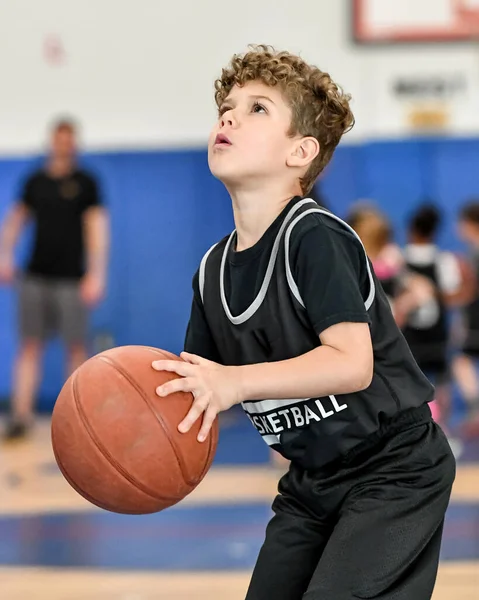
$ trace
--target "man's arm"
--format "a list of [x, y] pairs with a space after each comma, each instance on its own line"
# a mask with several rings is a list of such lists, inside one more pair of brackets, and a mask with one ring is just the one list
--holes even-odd
[[109, 219], [107, 211], [103, 206], [94, 206], [86, 210], [84, 217], [85, 221], [86, 247], [87, 273], [95, 275], [105, 280], [107, 271], [109, 250]]
[[16, 202], [8, 211], [0, 230], [0, 281], [8, 283], [13, 279], [14, 271], [14, 250], [19, 237], [23, 229], [29, 218], [29, 208], [22, 202]]
[[86, 275], [82, 282], [82, 296], [85, 302], [91, 305], [97, 303], [103, 296], [105, 288], [108, 262], [110, 237], [109, 232], [109, 220], [107, 210], [102, 206], [92, 206], [85, 211], [84, 218], [85, 234], [86, 256]]

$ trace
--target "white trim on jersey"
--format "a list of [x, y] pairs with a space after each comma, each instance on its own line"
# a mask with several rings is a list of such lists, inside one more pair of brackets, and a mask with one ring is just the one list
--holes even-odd
[[280, 440], [279, 436], [278, 436], [270, 434], [266, 435], [262, 436], [263, 441], [265, 441], [268, 446], [271, 446], [280, 444]]
[[266, 295], [272, 276], [283, 232], [289, 222], [297, 211], [305, 204], [312, 202], [309, 198], [301, 201], [294, 205], [286, 216], [275, 239], [268, 264], [265, 276], [261, 287], [256, 297], [250, 306], [244, 312], [237, 316], [233, 316], [229, 308], [226, 298], [224, 284], [224, 274], [227, 255], [229, 247], [233, 239], [236, 229], [232, 232], [225, 246], [223, 253], [220, 270], [220, 292], [223, 308], [230, 322], [236, 325], [242, 324], [252, 317], [261, 305]]
[[[223, 251], [220, 270], [220, 291], [223, 308], [229, 320], [236, 325], [246, 322], [260, 307], [266, 295], [272, 275], [279, 248], [282, 233], [299, 208], [307, 204], [313, 203], [316, 207], [312, 208], [297, 216], [287, 229], [285, 236], [285, 248], [286, 272], [288, 284], [292, 293], [304, 309], [305, 306], [296, 283], [292, 274], [289, 259], [289, 243], [291, 234], [294, 227], [303, 217], [315, 212], [328, 216], [340, 223], [358, 239], [365, 253], [366, 265], [370, 283], [370, 289], [368, 297], [365, 302], [365, 307], [368, 311], [374, 301], [375, 293], [375, 285], [366, 251], [360, 238], [351, 226], [335, 215], [318, 207], [316, 202], [311, 199], [304, 199], [293, 206], [283, 222], [274, 242], [263, 283], [256, 297], [250, 306], [240, 315], [233, 316], [229, 309], [224, 288], [224, 273], [226, 260], [229, 247], [237, 230], [231, 233]], [[206, 264], [208, 257], [217, 244], [214, 244], [206, 253], [201, 260], [199, 272], [199, 285], [200, 295], [203, 302]]]
[[[297, 216], [287, 229], [285, 236], [285, 251], [286, 273], [289, 286], [292, 293], [304, 309], [305, 307], [297, 285], [292, 274], [289, 259], [289, 243], [291, 234], [294, 227], [300, 220], [309, 214], [316, 212], [329, 217], [340, 223], [352, 233], [358, 240], [365, 253], [366, 265], [369, 278], [370, 286], [369, 294], [364, 303], [366, 310], [369, 310], [374, 300], [375, 294], [375, 286], [374, 279], [372, 274], [368, 257], [365, 249], [360, 238], [353, 228], [337, 216], [320, 208], [312, 208]], [[308, 201], [316, 204], [312, 199]]]
[[205, 254], [202, 259], [200, 264], [199, 273], [199, 289], [202, 302], [204, 302], [203, 295], [204, 291], [205, 277], [206, 263], [209, 255], [212, 251], [217, 245], [216, 242]]
[[242, 403], [243, 409], [254, 426], [267, 444], [271, 445], [281, 443], [281, 436], [285, 431], [306, 426], [313, 421], [318, 422], [332, 417], [336, 414], [348, 408], [347, 403], [340, 403], [334, 395], [329, 395], [329, 403], [325, 403], [326, 398], [282, 399], [266, 400]]
[[243, 402], [242, 405], [243, 409], [249, 414], [255, 414], [264, 413], [291, 405], [295, 405], [302, 402], [309, 400], [311, 398], [298, 398], [296, 399], [270, 399], [259, 401], [255, 401]]

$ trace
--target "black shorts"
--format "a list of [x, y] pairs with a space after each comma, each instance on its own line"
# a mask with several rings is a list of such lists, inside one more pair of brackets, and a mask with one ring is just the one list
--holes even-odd
[[374, 450], [352, 460], [334, 472], [311, 474], [291, 464], [289, 472], [280, 480], [279, 493], [273, 504], [274, 516], [267, 527], [266, 538], [255, 567], [246, 600], [350, 600], [354, 598], [385, 600], [427, 600], [431, 598], [436, 579], [444, 519], [455, 475], [455, 461], [447, 440], [439, 426], [431, 421], [395, 434]]

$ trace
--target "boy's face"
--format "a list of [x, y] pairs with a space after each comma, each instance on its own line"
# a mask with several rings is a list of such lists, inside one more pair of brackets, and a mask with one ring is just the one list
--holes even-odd
[[288, 174], [287, 161], [297, 143], [298, 135], [293, 138], [287, 135], [291, 122], [291, 110], [277, 87], [270, 87], [259, 81], [252, 81], [242, 87], [234, 86], [219, 110], [219, 117], [210, 135], [208, 147], [208, 159], [211, 173], [227, 185], [256, 185], [272, 177], [285, 178]]

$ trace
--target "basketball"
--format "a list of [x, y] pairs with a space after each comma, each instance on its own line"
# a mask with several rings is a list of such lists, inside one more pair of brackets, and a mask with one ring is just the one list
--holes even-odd
[[58, 466], [68, 483], [82, 496], [95, 505], [112, 512], [128, 514], [146, 514], [160, 511], [181, 501], [201, 482], [211, 465], [215, 454], [218, 438], [218, 425], [216, 420], [207, 439], [201, 443], [196, 440], [201, 424], [201, 417], [187, 433], [180, 433], [177, 428], [191, 406], [194, 397], [189, 393], [180, 392], [161, 398], [154, 392], [158, 386], [178, 376], [174, 373], [155, 371], [150, 364], [155, 360], [182, 360], [175, 355], [160, 349], [142, 346], [124, 346], [107, 350], [94, 356], [81, 365], [65, 383], [58, 397], [52, 414], [51, 433], [52, 446]]

